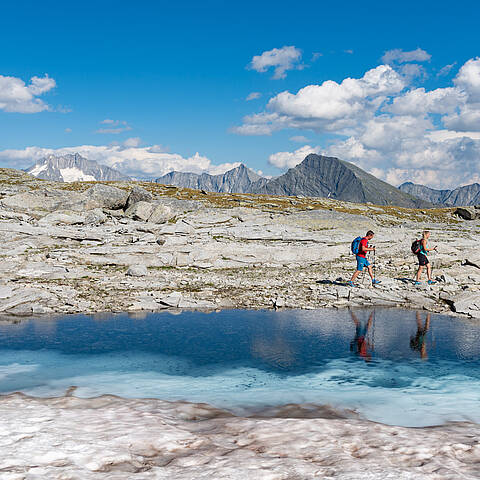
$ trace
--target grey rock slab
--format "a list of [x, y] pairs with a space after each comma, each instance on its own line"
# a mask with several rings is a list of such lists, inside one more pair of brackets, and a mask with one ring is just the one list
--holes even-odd
[[131, 205], [125, 212], [125, 216], [129, 217], [135, 220], [140, 220], [147, 221], [152, 213], [154, 209], [154, 205], [148, 202], [144, 201], [140, 201]]
[[469, 314], [473, 311], [480, 311], [480, 293], [467, 291], [458, 295], [453, 298], [453, 310], [458, 313]]
[[9, 297], [0, 299], [0, 312], [7, 312], [19, 314], [29, 314], [33, 313], [34, 307], [37, 304], [54, 301], [57, 301], [56, 297], [48, 292], [43, 290], [31, 288], [22, 288], [24, 287], [15, 289], [10, 293], [12, 293]]
[[139, 186], [135, 185], [130, 192], [127, 201], [126, 206], [127, 208], [136, 203], [142, 201], [149, 202], [153, 199], [153, 195], [145, 189]]
[[85, 220], [84, 216], [72, 211], [57, 211], [48, 214], [42, 218], [38, 221], [38, 225], [56, 225], [60, 224], [73, 225], [83, 224]]
[[138, 265], [131, 265], [128, 269], [126, 273], [126, 275], [130, 276], [139, 277], [143, 277], [148, 275], [148, 271], [146, 265], [140, 264]]
[[161, 298], [160, 298], [159, 302], [167, 306], [177, 308], [179, 304], [182, 299], [182, 294], [179, 292], [172, 292], [172, 293], [168, 295]]

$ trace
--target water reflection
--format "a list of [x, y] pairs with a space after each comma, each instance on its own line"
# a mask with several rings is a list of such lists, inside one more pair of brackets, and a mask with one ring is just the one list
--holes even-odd
[[374, 310], [369, 316], [366, 322], [359, 320], [356, 314], [352, 311], [350, 311], [351, 318], [355, 326], [355, 336], [350, 345], [350, 350], [352, 351], [367, 362], [371, 360], [374, 349]]
[[415, 335], [410, 337], [410, 348], [414, 351], [418, 351], [422, 360], [428, 360], [427, 345], [427, 333], [430, 327], [430, 321], [431, 317], [430, 313], [427, 312], [425, 322], [423, 325], [421, 318], [420, 312], [416, 312], [417, 330]]

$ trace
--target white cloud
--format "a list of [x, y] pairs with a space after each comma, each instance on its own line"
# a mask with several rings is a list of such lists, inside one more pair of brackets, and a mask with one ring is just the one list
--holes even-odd
[[271, 50], [263, 52], [261, 55], [257, 55], [253, 57], [251, 62], [247, 68], [255, 70], [258, 72], [265, 72], [272, 67], [274, 68], [273, 79], [281, 79], [286, 77], [286, 70], [301, 69], [304, 67], [299, 63], [302, 55], [302, 51], [293, 46], [285, 46], [281, 48], [275, 48]]
[[431, 55], [421, 48], [417, 48], [416, 50], [410, 51], [404, 51], [401, 49], [393, 49], [385, 52], [385, 53], [382, 57], [382, 62], [389, 64], [395, 63], [418, 62], [423, 62], [431, 60]]
[[480, 57], [475, 57], [477, 58], [468, 60], [460, 69], [454, 80], [456, 86], [466, 91], [472, 101], [480, 102]]
[[83, 145], [53, 149], [33, 146], [22, 149], [9, 149], [0, 151], [0, 162], [3, 166], [20, 169], [27, 168], [36, 161], [50, 154], [78, 153], [86, 158], [114, 168], [126, 174], [136, 178], [156, 178], [173, 170], [186, 172], [219, 174], [238, 166], [239, 162], [214, 165], [208, 158], [197, 153], [189, 157], [184, 157], [180, 155], [165, 152], [161, 146], [156, 145], [140, 147], [135, 145], [137, 139], [131, 139], [120, 145], [103, 145], [99, 146], [89, 145]]
[[[235, 128], [235, 132], [246, 135], [269, 135], [276, 131], [286, 129], [311, 130], [321, 134], [328, 134], [328, 141], [323, 152], [352, 162], [383, 179], [395, 184], [411, 180], [437, 188], [448, 188], [477, 181], [480, 175], [480, 58], [469, 59], [460, 69], [451, 86], [430, 90], [412, 87], [408, 76], [402, 75], [400, 62], [412, 60], [428, 59], [425, 51], [417, 51], [396, 53], [390, 57], [398, 60], [396, 69], [385, 64], [367, 71], [362, 78], [346, 78], [342, 82], [326, 81], [319, 85], [307, 85], [296, 93], [282, 92], [269, 100], [266, 110], [243, 117], [243, 124]], [[280, 152], [271, 157], [270, 163], [284, 168], [299, 162], [304, 152]]]
[[120, 120], [104, 119], [100, 124], [109, 126], [106, 128], [101, 128], [97, 129], [95, 133], [104, 134], [118, 134], [123, 132], [132, 130], [132, 128], [126, 121]]
[[72, 129], [67, 127], [64, 131], [67, 133], [71, 133], [72, 131]]
[[50, 109], [50, 106], [37, 97], [49, 91], [55, 87], [57, 83], [45, 73], [44, 77], [39, 77], [35, 76], [30, 79], [30, 84], [26, 85], [22, 79], [15, 77], [0, 75], [0, 109], [7, 112], [28, 113], [36, 113]]
[[288, 139], [291, 141], [301, 143], [305, 143], [309, 141], [310, 140], [306, 137], [302, 135], [296, 135], [298, 136], [293, 136]]
[[259, 92], [251, 92], [246, 98], [245, 100], [248, 101], [254, 100], [259, 98], [261, 97], [261, 93]]
[[232, 129], [236, 133], [247, 135], [265, 135], [284, 128], [302, 128], [320, 131], [331, 131], [335, 132], [346, 131], [356, 125], [360, 118], [364, 120], [372, 116], [379, 106], [386, 100], [387, 96], [402, 91], [406, 85], [403, 77], [389, 66], [381, 65], [366, 72], [364, 76], [358, 79], [346, 78], [340, 84], [334, 81], [329, 80], [319, 85], [309, 85], [301, 89], [295, 95], [285, 90], [268, 101], [267, 109], [271, 112], [264, 112], [247, 116], [243, 120], [243, 125]]
[[313, 153], [320, 153], [320, 147], [313, 147], [306, 145], [298, 149], [293, 152], [287, 152], [287, 151], [275, 153], [269, 156], [268, 162], [272, 165], [276, 167], [281, 169], [290, 168], [294, 167], [303, 161], [308, 154]]

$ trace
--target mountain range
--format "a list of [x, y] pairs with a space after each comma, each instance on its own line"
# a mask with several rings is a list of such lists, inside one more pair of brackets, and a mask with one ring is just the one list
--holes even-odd
[[353, 164], [332, 157], [310, 154], [298, 165], [290, 169], [283, 175], [270, 179], [261, 177], [243, 165], [229, 171], [222, 175], [195, 174], [191, 173], [173, 172], [156, 179], [157, 183], [177, 185], [177, 186], [219, 192], [254, 193], [276, 195], [297, 195], [317, 197], [328, 197], [333, 199], [363, 203], [369, 202], [381, 205], [393, 205], [406, 207], [419, 208], [432, 206], [430, 202], [415, 197], [396, 188], [391, 185], [376, 178]]
[[407, 182], [397, 187], [402, 191], [419, 198], [437, 205], [452, 206], [457, 206], [480, 205], [480, 184], [476, 183], [464, 186], [451, 190], [439, 190], [430, 188], [423, 185]]
[[63, 182], [84, 181], [116, 181], [129, 180], [129, 177], [116, 170], [106, 166], [98, 164], [96, 161], [88, 160], [77, 153], [73, 154], [58, 155], [49, 155], [43, 158], [24, 171], [38, 178], [53, 181]]
[[241, 193], [250, 193], [255, 189], [254, 185], [260, 187], [268, 181], [266, 178], [260, 176], [252, 170], [241, 164], [241, 165], [222, 174], [218, 175], [211, 175], [206, 173], [198, 174], [173, 171], [156, 179], [155, 183], [174, 185], [187, 188], [216, 192]]

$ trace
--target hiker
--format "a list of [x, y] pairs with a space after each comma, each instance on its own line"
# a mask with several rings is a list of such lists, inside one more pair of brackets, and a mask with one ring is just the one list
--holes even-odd
[[[416, 254], [418, 259], [419, 265], [416, 276], [415, 285], [421, 285], [420, 278], [423, 270], [426, 265], [427, 269], [427, 274], [428, 284], [431, 285], [435, 284], [437, 282], [432, 280], [431, 275], [431, 266], [427, 256], [429, 251], [437, 251], [437, 246], [432, 248], [428, 248], [428, 240], [430, 236], [430, 231], [423, 231], [422, 235], [422, 239], [415, 241], [412, 246], [412, 250]], [[413, 247], [416, 243], [416, 248]]]
[[374, 231], [369, 230], [366, 235], [366, 236], [362, 238], [358, 237], [352, 242], [352, 252], [356, 254], [356, 258], [357, 264], [356, 270], [352, 276], [351, 280], [347, 284], [348, 286], [355, 287], [354, 282], [358, 276], [363, 270], [366, 267], [372, 281], [372, 285], [376, 285], [382, 282], [375, 279], [373, 274], [372, 267], [366, 257], [367, 252], [375, 251], [375, 247], [369, 247], [368, 243], [374, 236]]

